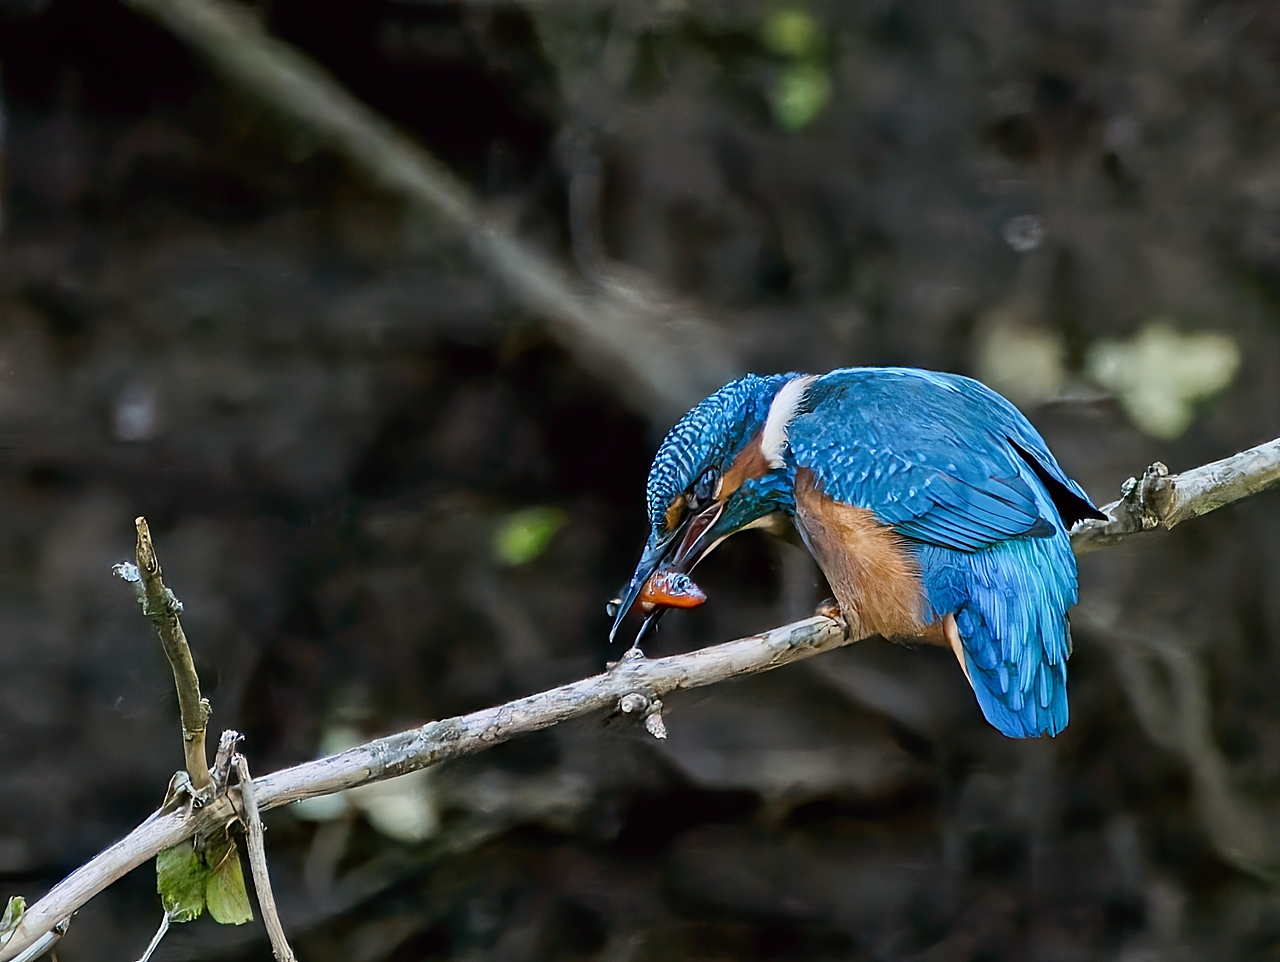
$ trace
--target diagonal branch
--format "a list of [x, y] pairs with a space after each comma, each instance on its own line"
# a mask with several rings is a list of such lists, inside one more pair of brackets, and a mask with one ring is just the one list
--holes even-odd
[[509, 293], [530, 311], [546, 319], [559, 340], [599, 374], [618, 379], [647, 410], [674, 417], [739, 373], [738, 363], [721, 332], [689, 306], [658, 290], [652, 281], [632, 272], [628, 282], [586, 286], [561, 265], [486, 217], [481, 205], [466, 185], [419, 144], [354, 97], [317, 64], [291, 46], [268, 35], [249, 13], [220, 0], [127, 0], [133, 8], [158, 21], [195, 50], [225, 79], [314, 134], [382, 189], [439, 218], [465, 238], [478, 261], [504, 284]]
[[[343, 752], [269, 774], [253, 782], [254, 795], [261, 810], [382, 780], [482, 750], [521, 735], [605, 709], [646, 715], [646, 728], [661, 731], [658, 699], [667, 692], [704, 686], [776, 668], [860, 640], [844, 635], [835, 620], [815, 616], [754, 636], [666, 658], [650, 659], [637, 651], [610, 665], [604, 673], [467, 715], [433, 722]], [[1141, 482], [1126, 483], [1126, 497], [1104, 509], [1115, 520], [1081, 525], [1072, 534], [1077, 553], [1114, 544], [1131, 533], [1180, 522], [1260, 491], [1280, 478], [1280, 439], [1235, 456], [1173, 477], [1152, 467]], [[0, 951], [0, 962], [7, 962], [123, 875], [167, 848], [198, 832], [221, 827], [237, 816], [225, 795], [194, 811], [157, 812], [131, 833], [63, 880], [27, 911], [10, 941]], [[1134, 518], [1156, 518], [1152, 524], [1134, 522]], [[1139, 489], [1145, 508], [1136, 506]]]
[[[254, 780], [254, 793], [259, 809], [265, 810], [301, 799], [333, 793], [402, 774], [488, 748], [515, 737], [605, 709], [623, 710], [622, 701], [637, 694], [648, 704], [671, 690], [699, 687], [770, 669], [850, 643], [834, 620], [815, 617], [759, 635], [676, 656], [651, 660], [637, 652], [610, 666], [604, 673], [478, 712], [439, 721], [373, 741], [341, 753], [281, 770]], [[62, 881], [27, 911], [11, 939], [0, 952], [0, 962], [8, 962], [22, 948], [123, 875], [154, 857], [159, 852], [199, 832], [216, 830], [237, 816], [225, 795], [191, 812], [156, 813], [138, 828]]]

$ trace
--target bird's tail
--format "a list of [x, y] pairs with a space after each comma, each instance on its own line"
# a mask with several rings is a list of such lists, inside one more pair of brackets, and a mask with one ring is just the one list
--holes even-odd
[[1066, 612], [1077, 600], [1075, 561], [1066, 532], [1059, 530], [1049, 537], [1014, 539], [971, 554], [950, 553], [949, 575], [937, 584], [939, 596], [932, 599], [938, 609], [954, 611], [964, 653], [966, 671], [984, 716], [995, 727], [1010, 738], [1058, 734], [1068, 723], [1067, 660], [1072, 649]]
[[1068, 723], [1067, 662], [1071, 649], [1067, 611], [1077, 600], [1075, 560], [1065, 531], [1046, 538], [1023, 538], [1005, 542], [969, 556], [968, 600], [955, 615], [964, 649], [969, 676], [983, 714], [998, 730], [1011, 737], [1057, 735]]

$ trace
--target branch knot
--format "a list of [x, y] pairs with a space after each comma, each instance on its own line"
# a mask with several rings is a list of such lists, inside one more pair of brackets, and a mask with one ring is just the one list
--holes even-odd
[[1123, 501], [1139, 521], [1142, 530], [1151, 530], [1164, 524], [1173, 500], [1173, 486], [1168, 467], [1158, 460], [1148, 467], [1140, 480], [1129, 478], [1122, 487]]
[[618, 710], [626, 714], [630, 714], [645, 711], [650, 707], [650, 699], [643, 694], [634, 692], [624, 695], [619, 701], [618, 706]]

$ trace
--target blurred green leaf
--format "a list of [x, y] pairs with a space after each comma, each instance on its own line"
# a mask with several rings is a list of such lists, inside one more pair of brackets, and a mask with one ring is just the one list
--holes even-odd
[[528, 563], [543, 553], [556, 533], [567, 523], [568, 518], [564, 510], [549, 506], [541, 506], [513, 512], [500, 523], [494, 535], [493, 552], [498, 561], [509, 566], [518, 566]]
[[1067, 347], [1061, 333], [1020, 320], [1016, 317], [997, 313], [989, 327], [978, 340], [976, 362], [978, 379], [1021, 407], [1047, 402], [1059, 396], [1068, 379], [1066, 365]]
[[205, 892], [208, 870], [201, 855], [195, 851], [193, 841], [188, 839], [160, 852], [157, 856], [157, 889], [166, 912], [174, 922], [187, 922], [199, 917], [205, 906]]
[[209, 912], [216, 921], [222, 924], [240, 925], [253, 920], [253, 914], [243, 875], [238, 849], [234, 840], [228, 837], [223, 846], [211, 846], [206, 850], [205, 859], [210, 868], [205, 894]]
[[803, 57], [816, 51], [820, 38], [818, 25], [812, 16], [806, 11], [799, 8], [785, 8], [775, 12], [765, 21], [762, 31], [762, 39], [768, 49], [779, 55], [795, 57]]
[[1108, 340], [1098, 341], [1088, 351], [1086, 365], [1089, 375], [1099, 384], [1115, 393], [1130, 419], [1144, 433], [1161, 439], [1173, 439], [1185, 432], [1194, 418], [1194, 405], [1219, 393], [1232, 382], [1240, 362], [1240, 351], [1234, 339], [1227, 335], [1210, 332], [1181, 333], [1165, 322], [1156, 321], [1149, 324], [1128, 342]]
[[783, 68], [777, 76], [771, 98], [771, 104], [775, 119], [780, 126], [788, 130], [798, 130], [809, 124], [823, 108], [830, 98], [832, 89], [831, 80], [823, 68], [815, 64], [801, 63]]

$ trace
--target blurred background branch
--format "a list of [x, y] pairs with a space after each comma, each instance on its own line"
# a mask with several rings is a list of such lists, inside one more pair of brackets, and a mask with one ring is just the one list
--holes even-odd
[[1228, 762], [1214, 740], [1209, 680], [1202, 662], [1174, 629], [1140, 631], [1089, 621], [1080, 626], [1104, 640], [1121, 673], [1122, 680], [1146, 735], [1158, 746], [1181, 757], [1191, 774], [1200, 820], [1222, 858], [1271, 884], [1280, 879], [1280, 813], [1254, 805], [1233, 788]]
[[253, 15], [220, 0], [128, 0], [132, 7], [162, 22], [239, 89], [311, 131], [378, 186], [438, 217], [463, 237], [476, 257], [525, 308], [547, 320], [563, 344], [602, 377], [617, 378], [639, 404], [670, 420], [732, 377], [740, 368], [721, 332], [685, 301], [661, 292], [656, 284], [632, 270], [625, 281], [595, 269], [589, 275], [594, 285], [584, 284], [549, 255], [524, 242], [487, 215], [468, 187], [417, 143], [362, 104], [305, 55], [266, 34]]

